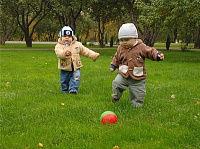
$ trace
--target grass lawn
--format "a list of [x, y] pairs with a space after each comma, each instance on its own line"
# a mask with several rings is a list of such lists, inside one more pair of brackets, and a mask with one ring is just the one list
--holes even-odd
[[[139, 108], [132, 107], [129, 98], [129, 91], [125, 91], [120, 101], [115, 104], [111, 104], [112, 82], [118, 72], [110, 73], [109, 66], [116, 49], [110, 49], [106, 50], [97, 50], [101, 55], [96, 62], [82, 56], [83, 66], [81, 69], [81, 82], [79, 94], [75, 95], [64, 94], [60, 94], [59, 71], [57, 68], [57, 59], [54, 51], [44, 50], [18, 50], [0, 51], [1, 76], [0, 87], [1, 104], [0, 123], [1, 130], [0, 149], [37, 149], [39, 143], [43, 143], [43, 148], [48, 149], [111, 149], [116, 145], [123, 149], [199, 149], [200, 143], [200, 52], [192, 52], [162, 51], [165, 55], [165, 61], [161, 62], [154, 62], [146, 59], [146, 65], [148, 77], [146, 81], [146, 87], [147, 93], [143, 107]], [[118, 123], [114, 125], [101, 125], [99, 119], [102, 113], [107, 110], [115, 112], [118, 117]], [[176, 98], [170, 98], [172, 94]]]
[[[31, 48], [27, 48], [26, 45], [27, 44], [15, 44], [7, 43], [9, 44], [1, 45], [0, 44], [0, 48], [5, 48], [14, 49], [18, 48], [19, 49], [30, 49], [28, 50], [39, 49], [43, 50], [46, 49], [53, 49], [55, 46], [55, 44], [34, 44], [34, 42]], [[155, 42], [154, 47], [166, 47], [166, 43], [156, 43]], [[170, 47], [179, 47], [184, 46], [180, 44], [182, 43], [172, 43], [171, 42]], [[99, 46], [95, 45], [86, 45], [87, 47], [92, 48], [99, 48]], [[192, 43], [188, 45], [188, 48], [194, 48], [194, 43], [193, 45]], [[116, 47], [118, 45], [115, 45], [115, 49]], [[108, 48], [110, 47], [106, 47], [104, 48]]]
[[[7, 43], [9, 44], [1, 45], [0, 44], [0, 48], [11, 49], [21, 49], [28, 50], [26, 49], [30, 50], [33, 49], [31, 50], [38, 49], [36, 50], [40, 49], [43, 50], [50, 49], [54, 49], [56, 44], [34, 44], [33, 42], [32, 47], [27, 48], [26, 44], [23, 43], [19, 44], [11, 43]], [[96, 45], [87, 45], [87, 47], [98, 48], [100, 47]]]

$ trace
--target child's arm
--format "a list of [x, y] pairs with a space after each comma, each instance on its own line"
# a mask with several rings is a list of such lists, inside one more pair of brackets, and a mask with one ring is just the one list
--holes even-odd
[[117, 67], [116, 66], [111, 64], [110, 69], [111, 72], [114, 72]]
[[144, 56], [147, 58], [152, 59], [150, 60], [157, 61], [164, 60], [164, 54], [160, 52], [159, 52], [153, 47], [145, 46], [144, 51]]
[[110, 66], [110, 71], [112, 72], [116, 71], [114, 70], [119, 67], [119, 62], [118, 58], [119, 54], [118, 53], [118, 49], [114, 56]]
[[71, 56], [71, 52], [68, 50], [63, 50], [63, 47], [61, 45], [57, 44], [55, 47], [55, 52], [58, 58], [63, 59], [67, 58]]
[[96, 60], [100, 55], [100, 54], [89, 49], [85, 47], [81, 44], [80, 54], [87, 57], [92, 59], [93, 61], [97, 61]]
[[160, 52], [158, 52], [157, 57], [158, 62], [160, 59], [161, 61], [164, 60], [164, 54]]

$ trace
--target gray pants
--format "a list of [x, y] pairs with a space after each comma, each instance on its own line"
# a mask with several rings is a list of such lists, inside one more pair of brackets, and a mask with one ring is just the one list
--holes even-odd
[[120, 99], [120, 98], [122, 95], [123, 91], [125, 91], [129, 86], [129, 91], [131, 103], [134, 104], [132, 105], [138, 107], [143, 105], [144, 100], [146, 92], [145, 87], [145, 79], [143, 80], [134, 80], [130, 78], [123, 78], [119, 73], [113, 81], [112, 84], [113, 93], [113, 97], [116, 99]]

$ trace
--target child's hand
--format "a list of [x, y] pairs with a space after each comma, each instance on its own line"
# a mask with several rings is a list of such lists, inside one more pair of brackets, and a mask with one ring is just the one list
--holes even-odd
[[97, 60], [97, 58], [101, 55], [98, 53], [96, 53], [95, 57], [92, 58], [94, 62], [95, 61]]
[[109, 69], [111, 70], [109, 71], [114, 72], [114, 69], [112, 68]]
[[161, 59], [159, 60], [164, 60], [164, 54], [162, 53], [157, 56]]
[[70, 56], [71, 55], [71, 51], [69, 51], [67, 50], [65, 54], [67, 55], [65, 56]]

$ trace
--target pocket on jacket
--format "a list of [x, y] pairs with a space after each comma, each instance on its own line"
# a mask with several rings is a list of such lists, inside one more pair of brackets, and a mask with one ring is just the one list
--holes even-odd
[[71, 58], [67, 59], [60, 59], [60, 67], [62, 68], [66, 68], [70, 66], [71, 68]]
[[74, 54], [74, 60], [77, 66], [78, 67], [82, 66], [82, 64], [79, 54]]
[[124, 65], [121, 65], [119, 68], [119, 69], [122, 73], [126, 74], [128, 70], [128, 66]]
[[135, 76], [143, 76], [143, 67], [134, 67], [133, 74]]

